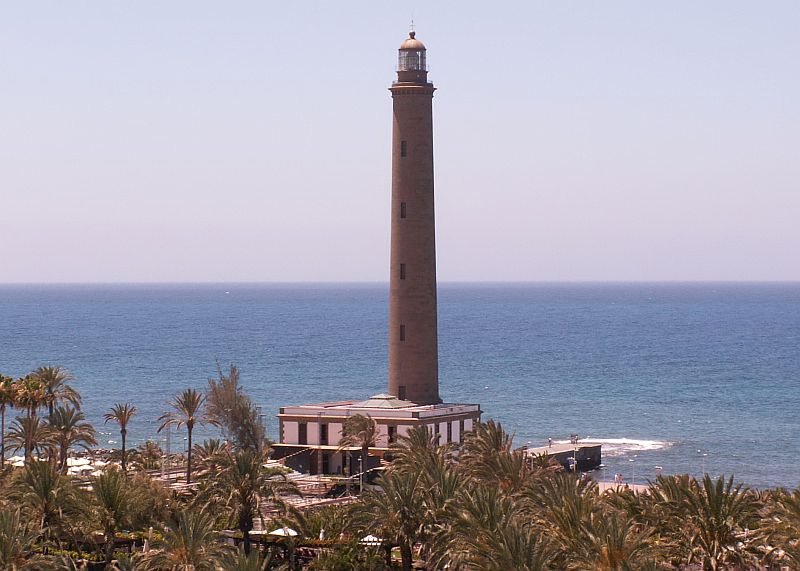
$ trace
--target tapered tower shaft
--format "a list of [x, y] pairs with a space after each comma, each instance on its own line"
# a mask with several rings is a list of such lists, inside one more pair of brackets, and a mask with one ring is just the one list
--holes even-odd
[[427, 80], [426, 49], [412, 31], [399, 49], [398, 78], [390, 88], [393, 100], [392, 173], [390, 292], [389, 394], [420, 404], [435, 404], [441, 402], [438, 387], [438, 348], [434, 192], [432, 100], [435, 88]]

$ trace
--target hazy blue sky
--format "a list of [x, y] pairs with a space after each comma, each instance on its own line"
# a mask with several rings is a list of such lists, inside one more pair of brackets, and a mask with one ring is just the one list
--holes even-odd
[[0, 2], [0, 281], [384, 281], [388, 274], [391, 99], [387, 89], [394, 76], [396, 53], [413, 13], [419, 38], [428, 46], [430, 77], [439, 89], [434, 100], [439, 272], [440, 280], [800, 280], [800, 1], [546, 2], [268, 2], [264, 1]]

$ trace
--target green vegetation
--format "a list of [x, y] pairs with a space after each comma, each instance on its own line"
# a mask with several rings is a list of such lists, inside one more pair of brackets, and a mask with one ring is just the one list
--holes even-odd
[[[361, 448], [361, 458], [363, 465], [360, 471], [362, 480], [360, 488], [363, 488], [363, 472], [369, 468], [369, 448], [375, 446], [379, 432], [377, 424], [371, 417], [357, 414], [347, 418], [344, 423], [338, 449], [340, 452], [348, 448], [355, 447]], [[348, 449], [348, 465], [352, 465], [352, 459], [350, 451]]]
[[121, 441], [121, 468], [124, 474], [127, 473], [126, 456], [126, 448], [127, 426], [135, 415], [137, 411], [136, 407], [128, 403], [123, 404], [119, 403], [113, 406], [108, 413], [104, 414], [105, 423], [112, 421], [117, 423], [120, 427]]
[[[209, 381], [207, 393], [187, 388], [169, 402], [173, 410], [161, 417], [161, 427], [185, 428], [190, 435], [198, 423], [218, 426], [224, 439], [189, 444], [184, 473], [172, 486], [156, 477], [165, 455], [152, 440], [127, 452], [126, 436], [137, 410], [131, 403], [116, 404], [104, 417], [120, 426], [122, 453], [91, 476], [70, 476], [67, 469], [70, 449], [90, 450], [95, 444], [95, 432], [80, 410], [81, 396], [67, 384], [72, 377], [61, 367], [43, 367], [19, 380], [0, 376], [0, 406], [3, 447], [24, 452], [24, 462], [0, 467], [0, 570], [53, 569], [263, 571], [273, 569], [344, 570], [565, 570], [569, 571], [742, 570], [800, 569], [800, 490], [753, 490], [729, 477], [660, 476], [643, 494], [620, 488], [602, 493], [597, 483], [564, 472], [545, 457], [529, 458], [513, 448], [511, 437], [493, 420], [477, 426], [461, 446], [442, 444], [425, 427], [415, 428], [392, 444], [392, 462], [362, 495], [301, 511], [288, 500], [301, 493], [284, 468], [268, 462], [270, 449], [260, 411], [243, 391], [234, 366]], [[340, 449], [361, 448], [364, 459], [377, 436], [376, 422], [367, 416], [352, 416], [344, 426]], [[286, 529], [284, 536], [257, 540], [250, 533], [255, 529]], [[13, 410], [19, 412], [6, 431], [5, 414]]]
[[179, 429], [183, 426], [187, 427], [188, 437], [188, 446], [186, 480], [187, 483], [191, 483], [192, 469], [192, 439], [194, 426], [197, 424], [203, 424], [203, 419], [199, 416], [206, 398], [195, 390], [190, 388], [185, 390], [179, 395], [174, 398], [170, 403], [174, 411], [162, 415], [159, 419], [161, 423], [158, 432], [169, 426], [174, 426]]

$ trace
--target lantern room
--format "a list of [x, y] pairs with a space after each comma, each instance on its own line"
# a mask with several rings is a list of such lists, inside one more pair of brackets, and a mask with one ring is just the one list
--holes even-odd
[[415, 38], [415, 32], [411, 31], [408, 38], [400, 45], [398, 56], [398, 83], [408, 83], [427, 84], [426, 47], [421, 41]]

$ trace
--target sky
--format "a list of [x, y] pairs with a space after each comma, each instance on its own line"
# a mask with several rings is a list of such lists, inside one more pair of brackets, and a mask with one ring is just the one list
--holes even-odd
[[384, 281], [388, 280], [391, 100], [397, 49], [414, 19], [418, 39], [425, 41], [434, 96], [438, 273], [440, 281], [539, 281], [800, 280], [800, 4], [796, 0], [757, 2], [732, 1], [484, 2], [268, 1], [0, 2], [0, 283], [57, 282], [209, 282]]

